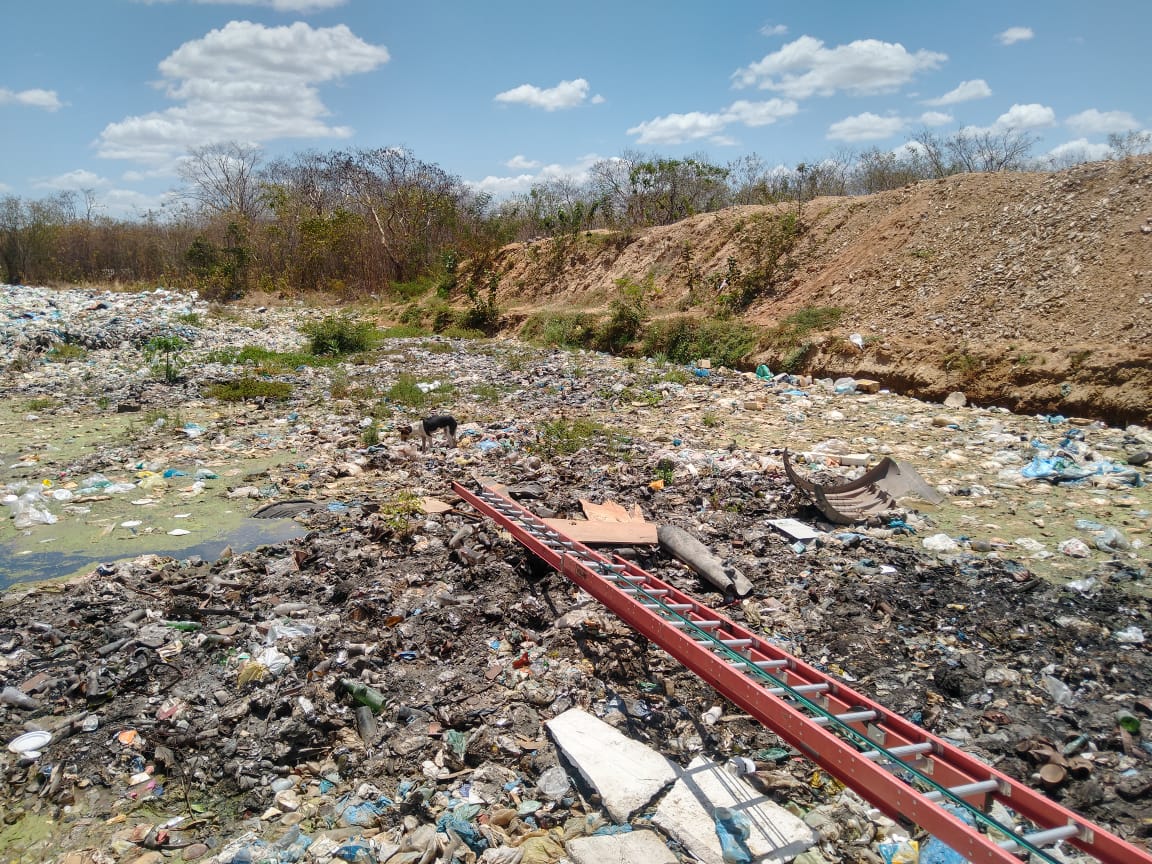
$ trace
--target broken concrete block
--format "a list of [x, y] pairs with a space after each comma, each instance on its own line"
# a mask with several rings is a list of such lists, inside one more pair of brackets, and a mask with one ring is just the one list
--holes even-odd
[[762, 795], [726, 768], [699, 756], [688, 767], [658, 807], [653, 822], [704, 864], [725, 864], [713, 816], [716, 807], [724, 807], [742, 814], [752, 826], [746, 842], [751, 859], [763, 864], [788, 861], [818, 842], [815, 833], [799, 819]]
[[679, 771], [676, 765], [659, 753], [625, 736], [606, 723], [579, 709], [572, 709], [545, 723], [556, 744], [589, 785], [600, 795], [603, 805], [614, 821], [625, 822], [636, 812], [646, 806], [661, 792], [675, 781]]
[[655, 832], [645, 830], [621, 834], [577, 838], [567, 842], [568, 857], [576, 864], [602, 864], [607, 861], [616, 864], [677, 864], [677, 859]]

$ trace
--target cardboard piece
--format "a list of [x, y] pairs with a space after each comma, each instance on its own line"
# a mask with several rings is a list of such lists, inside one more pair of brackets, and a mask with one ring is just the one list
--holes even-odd
[[654, 545], [659, 541], [656, 523], [630, 521], [626, 522], [609, 522], [594, 520], [544, 519], [546, 525], [574, 540], [589, 545]]

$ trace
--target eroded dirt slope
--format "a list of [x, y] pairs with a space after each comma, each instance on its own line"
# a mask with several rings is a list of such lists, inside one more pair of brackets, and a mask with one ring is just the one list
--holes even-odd
[[[816, 199], [802, 205], [804, 233], [785, 262], [789, 277], [765, 288], [744, 314], [748, 320], [769, 330], [787, 316], [816, 306], [843, 310], [835, 329], [809, 335], [801, 372], [872, 377], [901, 392], [934, 399], [960, 388], [974, 401], [1028, 411], [1086, 415], [1121, 422], [1146, 422], [1152, 413], [1152, 156], [1118, 162], [1091, 163], [1058, 173], [960, 175], [866, 197]], [[498, 262], [503, 305], [524, 312], [540, 307], [596, 308], [608, 304], [620, 279], [652, 280], [654, 315], [686, 309], [715, 312], [718, 285], [732, 257], [745, 273], [754, 267], [748, 227], [757, 219], [789, 211], [783, 208], [739, 207], [695, 217], [629, 237], [587, 236], [561, 256], [549, 240], [508, 247]], [[798, 346], [767, 346], [748, 363], [777, 362]], [[853, 332], [863, 336], [863, 351], [846, 339]]]

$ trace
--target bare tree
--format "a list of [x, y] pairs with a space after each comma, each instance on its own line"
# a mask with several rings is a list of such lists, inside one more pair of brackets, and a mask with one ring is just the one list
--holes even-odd
[[1145, 131], [1130, 130], [1124, 133], [1109, 133], [1107, 142], [1112, 152], [1112, 158], [1119, 160], [1135, 156], [1152, 153], [1152, 132]]
[[215, 215], [252, 221], [261, 213], [260, 187], [255, 176], [262, 159], [262, 148], [231, 142], [224, 142], [191, 149], [177, 171], [186, 185], [179, 195]]

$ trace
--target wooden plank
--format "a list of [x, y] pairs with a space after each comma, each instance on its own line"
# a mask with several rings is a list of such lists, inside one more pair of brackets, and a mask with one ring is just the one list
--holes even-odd
[[647, 522], [606, 522], [590, 520], [544, 519], [545, 524], [572, 539], [585, 544], [630, 545], [642, 545], [658, 543], [657, 524]]

